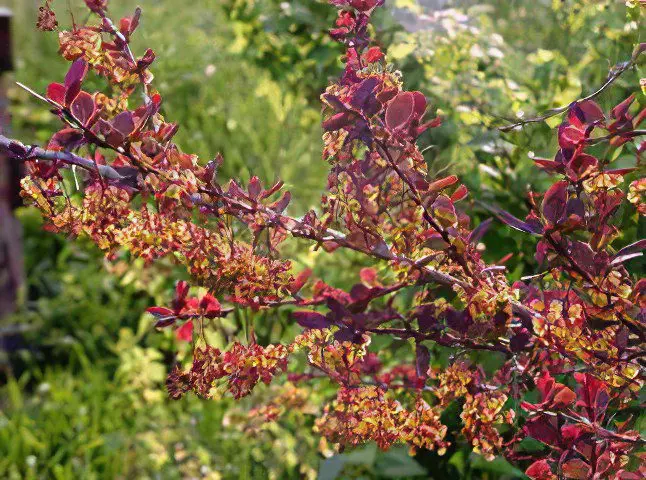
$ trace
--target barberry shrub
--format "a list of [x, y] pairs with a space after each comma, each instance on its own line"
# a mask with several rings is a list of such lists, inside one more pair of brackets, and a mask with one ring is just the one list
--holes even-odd
[[[633, 113], [634, 95], [605, 113], [593, 99], [636, 63], [646, 44], [638, 45], [630, 58], [596, 93], [529, 122], [562, 113], [555, 159], [534, 159], [535, 165], [555, 178], [547, 192], [527, 192], [528, 215], [523, 221], [492, 205], [493, 216], [536, 241], [538, 272], [510, 285], [503, 264], [486, 264], [481, 241], [492, 219], [473, 227], [466, 213], [469, 192], [454, 175], [431, 179], [416, 139], [439, 124], [420, 91], [406, 91], [400, 74], [371, 40], [371, 16], [384, 0], [329, 0], [339, 11], [331, 36], [345, 45], [344, 72], [323, 94], [323, 158], [331, 167], [320, 208], [298, 217], [289, 212], [290, 195], [281, 182], [266, 186], [255, 176], [246, 185], [218, 178], [221, 155], [205, 164], [172, 142], [178, 126], [161, 116], [162, 97], [153, 85], [154, 52], [149, 48], [139, 57], [130, 49], [130, 39], [139, 25], [141, 10], [115, 24], [108, 16], [107, 0], [86, 0], [90, 22], [58, 33], [61, 54], [71, 65], [62, 83], [51, 83], [41, 98], [64, 125], [42, 149], [0, 135], [0, 145], [12, 160], [25, 163], [27, 173], [22, 182], [22, 197], [41, 211], [51, 231], [90, 237], [109, 256], [125, 251], [150, 263], [167, 256], [186, 268], [192, 282], [178, 281], [172, 305], [148, 308], [158, 329], [175, 329], [178, 337], [193, 343], [192, 366], [175, 366], [166, 382], [172, 399], [191, 393], [207, 398], [226, 392], [236, 398], [247, 396], [259, 382], [268, 384], [281, 375], [289, 380], [274, 400], [251, 411], [253, 417], [273, 422], [285, 411], [301, 408], [307, 399], [300, 386], [323, 381], [336, 386], [336, 396], [323, 406], [314, 428], [329, 441], [344, 447], [374, 441], [384, 450], [397, 442], [443, 454], [452, 442], [466, 442], [489, 461], [500, 455], [524, 468], [533, 479], [639, 479], [646, 474], [638, 459], [644, 447], [634, 415], [643, 383], [646, 280], [631, 275], [625, 264], [641, 255], [646, 239], [627, 245], [617, 224], [618, 214], [637, 223], [646, 213], [646, 183], [639, 170], [645, 130], [637, 129], [646, 112]], [[244, 340], [232, 341], [223, 352], [207, 343], [205, 332], [237, 309], [265, 310], [286, 308], [303, 331], [289, 344], [259, 344], [250, 325]], [[347, 291], [313, 278], [310, 270], [295, 273], [281, 246], [291, 236], [330, 253], [349, 249], [375, 265], [359, 270], [357, 284]], [[379, 337], [398, 338], [411, 352], [395, 363], [384, 362], [385, 352], [370, 346]], [[46, 1], [37, 22], [41, 30], [58, 29], [57, 18]], [[442, 420], [449, 408], [460, 412], [461, 431], [450, 432]], [[614, 168], [618, 150], [634, 152], [636, 167]], [[83, 83], [90, 74], [106, 85], [104, 91], [86, 92]], [[498, 360], [495, 372], [481, 364], [486, 357]], [[201, 296], [191, 296], [191, 286], [203, 287]], [[437, 359], [450, 351], [448, 367]]]

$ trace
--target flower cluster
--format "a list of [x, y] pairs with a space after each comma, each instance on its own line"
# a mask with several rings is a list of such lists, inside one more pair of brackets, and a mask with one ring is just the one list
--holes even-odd
[[435, 450], [440, 454], [444, 453], [448, 444], [444, 439], [448, 428], [441, 424], [438, 411], [429, 406], [423, 399], [418, 398], [411, 411], [405, 409], [399, 402], [388, 397], [385, 391], [379, 387], [365, 386], [356, 388], [341, 388], [338, 392], [336, 400], [325, 407], [324, 414], [316, 423], [316, 429], [332, 442], [354, 445], [368, 441], [374, 441], [383, 449], [388, 449], [394, 442], [405, 442], [414, 447]]
[[270, 345], [266, 347], [256, 344], [246, 346], [235, 341], [227, 352], [223, 352], [210, 346], [195, 349], [193, 363], [190, 370], [184, 371], [176, 366], [169, 376], [167, 382], [167, 388], [172, 398], [179, 398], [188, 391], [193, 391], [201, 397], [210, 398], [212, 389], [216, 386], [216, 382], [221, 379], [226, 379], [227, 384], [226, 389], [236, 398], [247, 396], [259, 381], [269, 384], [274, 375], [286, 369], [289, 349], [282, 345]]
[[[129, 44], [139, 25], [141, 10], [115, 24], [108, 16], [108, 0], [86, 0], [89, 21], [58, 32], [60, 54], [71, 63], [66, 77], [37, 96], [62, 122], [44, 149], [0, 136], [0, 148], [14, 161], [26, 163], [22, 197], [41, 211], [50, 230], [88, 237], [110, 256], [124, 250], [151, 263], [165, 256], [183, 267], [201, 294], [193, 297], [188, 282], [178, 282], [172, 305], [149, 308], [158, 329], [175, 328], [178, 339], [193, 343], [192, 365], [188, 370], [176, 365], [167, 380], [172, 399], [191, 391], [206, 398], [227, 392], [237, 399], [288, 371], [289, 388], [251, 415], [273, 421], [289, 406], [301, 408], [307, 384], [329, 381], [338, 391], [316, 422], [316, 430], [336, 444], [353, 446], [371, 440], [384, 449], [398, 442], [443, 453], [455, 437], [489, 460], [500, 455], [522, 467], [530, 478], [643, 478], [631, 458], [644, 444], [628, 411], [636, 406], [644, 381], [646, 280], [632, 273], [629, 262], [642, 255], [646, 241], [626, 242], [618, 220], [636, 222], [645, 212], [643, 170], [639, 169], [646, 131], [638, 129], [646, 116], [633, 95], [606, 112], [593, 100], [640, 57], [646, 45], [638, 45], [631, 58], [599, 91], [543, 117], [564, 113], [554, 159], [533, 158], [535, 165], [555, 179], [546, 192], [527, 192], [528, 215], [522, 220], [490, 204], [489, 209], [503, 223], [534, 238], [539, 272], [511, 284], [503, 266], [483, 260], [482, 240], [493, 219], [472, 226], [468, 189], [453, 175], [432, 178], [417, 139], [441, 123], [420, 91], [407, 91], [401, 75], [371, 38], [371, 17], [383, 0], [329, 0], [339, 11], [330, 35], [346, 47], [343, 74], [323, 91], [323, 160], [331, 166], [320, 207], [297, 217], [289, 213], [291, 196], [280, 181], [266, 186], [254, 175], [246, 185], [219, 177], [220, 155], [205, 163], [172, 142], [179, 126], [161, 116], [162, 96], [153, 86], [154, 53], [150, 48], [137, 57]], [[252, 324], [246, 326], [246, 343], [234, 339], [242, 331], [228, 330], [225, 352], [207, 344], [204, 328], [222, 328], [222, 318], [238, 309], [266, 310], [296, 307], [291, 319], [305, 330], [287, 345], [259, 345]], [[374, 265], [358, 272], [358, 282], [347, 291], [314, 278], [309, 270], [296, 273], [282, 246], [287, 237], [300, 238], [325, 251], [350, 250]], [[49, 1], [45, 1], [37, 23], [42, 31], [56, 30], [58, 22]], [[457, 407], [461, 425], [452, 431], [439, 420], [443, 412]], [[528, 451], [520, 441], [530, 436], [547, 447]], [[375, 339], [397, 339], [396, 354]], [[495, 369], [479, 363], [483, 354], [491, 356]], [[612, 166], [621, 149], [622, 168]], [[636, 167], [624, 166], [634, 153]]]

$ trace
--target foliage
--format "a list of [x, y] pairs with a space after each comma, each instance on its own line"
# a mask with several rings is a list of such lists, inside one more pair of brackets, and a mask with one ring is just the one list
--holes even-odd
[[[429, 167], [435, 172], [448, 168], [459, 175], [477, 199], [501, 205], [518, 215], [523, 214], [527, 190], [546, 190], [549, 186], [549, 177], [536, 172], [531, 156], [549, 156], [557, 146], [551, 129], [559, 123], [558, 117], [502, 133], [498, 128], [549, 109], [566, 105], [590, 93], [604, 82], [609, 70], [627, 60], [634, 45], [640, 41], [640, 27], [643, 23], [638, 8], [627, 9], [624, 2], [569, 0], [551, 2], [480, 2], [476, 5], [466, 2], [434, 2], [443, 8], [421, 8], [417, 2], [395, 2], [404, 5], [396, 13], [408, 30], [380, 35], [380, 40], [389, 46], [389, 53], [404, 74], [408, 85], [423, 92], [442, 115], [443, 125], [421, 140]], [[513, 280], [519, 279], [524, 271], [533, 269], [533, 246], [510, 230], [499, 229], [488, 234], [490, 239], [485, 254], [490, 261], [497, 261], [509, 253], [505, 246], [514, 243], [514, 256], [505, 263]], [[607, 110], [632, 93], [639, 78], [638, 72], [628, 71], [595, 100]], [[480, 220], [487, 219], [487, 212], [480, 205], [472, 205], [472, 215]], [[628, 166], [630, 156], [625, 156], [617, 161]]]
[[[152, 86], [152, 49], [136, 58], [129, 45], [141, 12], [114, 25], [106, 15], [105, 3], [86, 1], [100, 21], [59, 34], [61, 54], [72, 63], [63, 82], [50, 84], [43, 98], [66, 126], [51, 137], [46, 150], [0, 136], [0, 143], [14, 160], [27, 162], [29, 174], [23, 182], [23, 195], [43, 212], [50, 230], [89, 237], [112, 258], [125, 251], [150, 263], [166, 257], [185, 267], [197, 289], [180, 280], [170, 306], [149, 308], [159, 329], [173, 327], [178, 338], [192, 342], [192, 367], [173, 369], [166, 382], [173, 399], [192, 391], [203, 397], [247, 397], [259, 382], [268, 383], [285, 373], [289, 382], [276, 385], [276, 397], [250, 411], [248, 421], [275, 421], [283, 415], [311, 409], [304, 389], [335, 390], [315, 422], [315, 430], [339, 448], [374, 441], [385, 451], [397, 442], [442, 455], [462, 442], [489, 461], [503, 456], [534, 478], [640, 478], [635, 457], [644, 443], [631, 416], [643, 381], [643, 281], [623, 265], [640, 255], [645, 241], [629, 243], [621, 227], [635, 223], [644, 212], [638, 127], [646, 114], [634, 109], [634, 95], [606, 111], [592, 100], [637, 63], [644, 48], [638, 44], [628, 61], [611, 72], [610, 80], [595, 94], [518, 125], [564, 115], [555, 135], [558, 143], [555, 159], [534, 158], [535, 165], [554, 177], [545, 193], [529, 193], [525, 200], [529, 211], [524, 221], [494, 205], [486, 207], [507, 225], [536, 238], [538, 273], [510, 285], [503, 266], [487, 262], [479, 246], [490, 221], [471, 229], [464, 205], [470, 190], [454, 176], [430, 175], [416, 139], [442, 121], [431, 117], [424, 94], [404, 89], [400, 74], [371, 41], [371, 15], [379, 0], [332, 0], [340, 12], [330, 36], [346, 45], [344, 75], [324, 92], [324, 159], [332, 166], [320, 211], [311, 210], [301, 218], [289, 214], [291, 197], [280, 182], [267, 186], [255, 175], [246, 182], [221, 183], [221, 156], [202, 167], [196, 156], [184, 153], [171, 141], [178, 128], [161, 117], [161, 96]], [[344, 290], [310, 278], [311, 272], [294, 273], [286, 255], [297, 245], [288, 236], [307, 240], [340, 258], [346, 249], [375, 267], [360, 269], [358, 284]], [[258, 334], [274, 326], [253, 321], [254, 314], [292, 305], [300, 307], [291, 317], [306, 331], [293, 337], [295, 326], [279, 322], [281, 343], [265, 343]], [[156, 352], [138, 351], [120, 359], [125, 366], [144, 358], [154, 367]], [[112, 88], [90, 94], [98, 85], [101, 77]], [[637, 157], [637, 169], [616, 164]], [[48, 9], [44, 29], [53, 23]], [[346, 457], [335, 457], [337, 463], [350, 464]]]
[[[163, 392], [163, 385], [172, 357], [186, 353], [186, 344], [177, 342], [172, 335], [152, 335], [148, 317], [141, 314], [146, 305], [162, 298], [170, 274], [158, 265], [156, 272], [119, 261], [101, 264], [101, 253], [82, 242], [69, 242], [59, 236], [42, 232], [42, 221], [35, 211], [24, 209], [18, 213], [24, 229], [28, 279], [25, 307], [2, 321], [3, 334], [16, 329], [12, 336], [3, 335], [3, 355], [0, 359], [0, 369], [10, 374], [0, 393], [0, 475], [4, 478], [148, 478], [155, 472], [167, 478], [203, 477], [209, 478], [299, 478], [303, 475], [313, 477], [318, 461], [308, 425], [296, 427], [304, 419], [294, 417], [294, 427], [257, 432], [254, 442], [244, 431], [247, 416], [236, 414], [231, 401], [207, 402], [188, 397], [178, 402], [170, 400]], [[264, 401], [262, 395], [249, 401]]]
[[[178, 143], [205, 158], [219, 151], [228, 158], [221, 173], [249, 180], [251, 171], [266, 181], [274, 180], [278, 169], [281, 178], [294, 193], [300, 207], [307, 208], [316, 203], [319, 195], [312, 195], [320, 185], [316, 175], [323, 175], [326, 167], [318, 161], [321, 146], [319, 108], [311, 106], [318, 94], [304, 93], [307, 82], [300, 83], [302, 88], [286, 87], [230, 46], [237, 27], [229, 19], [230, 12], [217, 2], [198, 0], [191, 9], [179, 8], [176, 2], [160, 2], [145, 0], [139, 3], [146, 12], [141, 21], [145, 27], [133, 39], [133, 48], [154, 43], [157, 56], [155, 72], [166, 95], [162, 110], [183, 121], [175, 139]], [[18, 58], [15, 79], [39, 91], [46, 90], [49, 75], [63, 76], [65, 72], [62, 63], [56, 61], [56, 31], [34, 37], [33, 28], [16, 28], [16, 47]], [[14, 104], [12, 126], [18, 135], [38, 138], [41, 142], [47, 141], [49, 132], [55, 127], [55, 121], [39, 102], [24, 91], [16, 87], [9, 90]], [[33, 25], [33, 11], [28, 2], [14, 1], [15, 26]], [[83, 18], [85, 6], [82, 0], [71, 1], [70, 10], [76, 18]], [[174, 37], [164, 34], [169, 29], [181, 31], [182, 41], [181, 50]], [[126, 15], [127, 4], [114, 4], [115, 14]], [[313, 174], [305, 179], [299, 174], [306, 168]], [[218, 101], [225, 92], [227, 103]]]

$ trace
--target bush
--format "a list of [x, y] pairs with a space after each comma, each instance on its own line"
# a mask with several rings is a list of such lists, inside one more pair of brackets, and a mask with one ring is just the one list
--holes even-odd
[[[250, 432], [285, 415], [310, 414], [314, 400], [327, 401], [314, 427], [326, 440], [319, 448], [324, 452], [373, 441], [383, 450], [404, 442], [423, 457], [449, 454], [452, 460], [435, 465], [436, 476], [465, 471], [463, 444], [490, 462], [488, 469], [516, 473], [502, 458], [523, 469], [530, 478], [639, 478], [636, 455], [644, 442], [632, 419], [642, 382], [644, 281], [628, 266], [642, 251], [645, 241], [627, 242], [643, 212], [643, 180], [638, 169], [616, 164], [641, 153], [639, 125], [646, 112], [634, 113], [634, 94], [606, 112], [593, 100], [637, 63], [645, 46], [638, 44], [627, 62], [617, 65], [599, 91], [533, 119], [522, 119], [510, 129], [564, 115], [556, 134], [558, 145], [555, 160], [534, 158], [535, 165], [554, 177], [545, 193], [528, 192], [524, 221], [494, 205], [481, 204], [510, 227], [535, 237], [537, 272], [511, 284], [502, 261], [487, 262], [481, 242], [491, 222], [487, 219], [473, 229], [466, 212], [469, 189], [454, 176], [431, 175], [418, 145], [418, 137], [441, 124], [440, 116], [431, 120], [423, 93], [404, 90], [400, 74], [371, 41], [371, 16], [380, 0], [331, 0], [340, 9], [331, 36], [346, 46], [344, 75], [324, 92], [324, 158], [332, 166], [319, 212], [311, 210], [301, 217], [289, 216], [291, 196], [280, 183], [266, 184], [259, 177], [221, 183], [221, 155], [204, 165], [171, 142], [178, 128], [161, 117], [161, 95], [152, 87], [153, 50], [136, 58], [129, 42], [139, 23], [140, 10], [113, 25], [103, 1], [85, 0], [100, 23], [81, 26], [60, 34], [60, 53], [72, 63], [63, 82], [50, 84], [43, 99], [67, 126], [53, 135], [45, 150], [0, 136], [0, 144], [14, 160], [27, 162], [29, 175], [23, 180], [23, 195], [43, 212], [50, 230], [89, 237], [112, 258], [127, 252], [149, 264], [166, 257], [185, 267], [195, 288], [178, 281], [171, 305], [148, 308], [158, 329], [173, 328], [177, 337], [192, 344], [191, 368], [174, 367], [166, 381], [170, 397], [178, 399], [191, 391], [202, 397], [247, 397], [260, 381], [268, 384], [285, 372], [288, 381], [274, 386], [275, 397], [254, 405], [244, 426]], [[296, 274], [285, 254], [295, 255], [304, 240], [359, 268], [359, 283], [343, 289], [310, 279], [309, 269]], [[140, 350], [120, 358], [120, 368], [130, 364], [156, 371], [157, 352]], [[38, 25], [47, 31], [54, 23], [47, 1]], [[332, 471], [353, 464], [350, 455], [334, 457]], [[275, 311], [293, 305], [292, 323]], [[88, 93], [98, 86], [101, 77], [112, 89]]]

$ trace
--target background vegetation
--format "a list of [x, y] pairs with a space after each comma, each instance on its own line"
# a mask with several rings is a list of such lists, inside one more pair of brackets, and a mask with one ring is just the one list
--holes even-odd
[[[403, 448], [379, 454], [374, 445], [336, 456], [311, 433], [311, 418], [291, 417], [281, 426], [267, 426], [249, 435], [243, 407], [226, 399], [206, 402], [190, 397], [176, 402], [166, 399], [163, 384], [169, 365], [186, 354], [186, 345], [150, 330], [150, 319], [141, 312], [168, 299], [172, 266], [163, 264], [150, 271], [119, 258], [108, 262], [91, 246], [44, 233], [33, 211], [18, 212], [24, 227], [27, 281], [19, 312], [0, 321], [0, 477], [5, 478], [324, 478], [411, 478], [430, 475], [436, 478], [523, 478], [523, 474], [501, 461], [489, 463], [457, 447], [441, 458], [423, 452], [411, 459]], [[477, 197], [521, 216], [528, 184], [538, 186], [546, 180], [536, 173], [529, 156], [551, 156], [555, 150], [553, 129], [559, 119], [503, 134], [496, 127], [572, 101], [602, 84], [611, 66], [628, 59], [642, 27], [637, 4], [611, 0], [391, 0], [391, 8], [376, 21], [378, 39], [401, 68], [409, 85], [426, 93], [444, 118], [444, 125], [427, 137], [426, 159], [433, 171], [449, 170], [460, 175]], [[319, 93], [340, 70], [339, 48], [325, 35], [335, 13], [324, 1], [212, 0], [139, 0], [144, 12], [142, 28], [137, 32], [135, 48], [155, 45], [157, 86], [165, 97], [164, 114], [180, 123], [179, 145], [207, 160], [220, 151], [225, 156], [224, 175], [247, 179], [251, 171], [267, 179], [282, 178], [294, 194], [296, 211], [316, 205], [325, 183], [327, 166], [320, 158]], [[34, 28], [38, 0], [9, 0], [14, 13], [15, 79], [39, 91], [64, 74], [66, 63], [57, 60], [55, 34], [37, 34]], [[56, 124], [47, 110], [18, 88], [10, 89], [15, 136], [35, 143], [46, 140]], [[517, 253], [508, 262], [512, 278], [520, 278], [532, 260], [534, 246], [508, 228], [490, 233], [488, 258], [495, 261], [511, 250]], [[345, 285], [356, 260], [347, 255], [341, 268], [318, 258], [317, 274], [333, 285]], [[275, 341], [296, 331], [283, 317], [260, 320], [259, 336]], [[640, 80], [638, 71], [630, 72], [598, 100], [605, 107], [618, 101]], [[70, 23], [65, 11], [80, 12], [78, 0], [53, 2], [62, 24]], [[114, 17], [131, 13], [136, 2], [114, 1]], [[301, 251], [297, 268], [313, 265], [314, 252]], [[487, 215], [475, 203], [471, 215], [483, 217]], [[634, 229], [625, 235], [642, 238]], [[246, 403], [259, 401], [260, 392]]]

